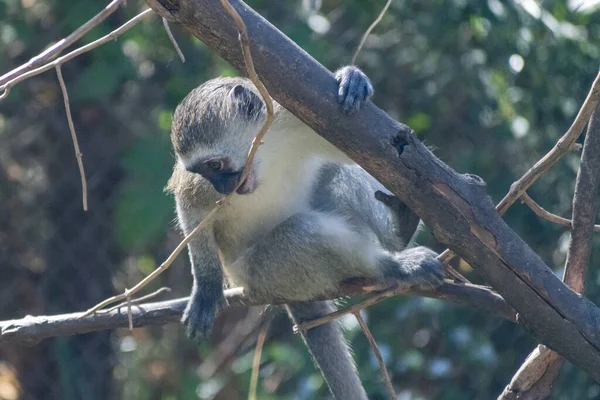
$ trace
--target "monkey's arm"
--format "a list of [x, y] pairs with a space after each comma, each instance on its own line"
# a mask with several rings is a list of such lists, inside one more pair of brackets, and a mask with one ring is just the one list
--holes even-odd
[[[209, 333], [214, 321], [217, 312], [227, 304], [223, 296], [223, 272], [214, 241], [212, 229], [204, 229], [195, 235], [188, 245], [188, 250], [192, 268], [193, 284], [190, 298], [183, 315], [182, 321], [187, 327], [188, 337], [202, 339]], [[187, 236], [200, 222], [204, 214], [192, 209], [180, 207], [178, 203], [177, 211], [181, 227]]]
[[[223, 272], [214, 241], [213, 229], [209, 226], [196, 234], [188, 245], [189, 258], [192, 266], [193, 284], [191, 296], [183, 315], [182, 321], [187, 327], [187, 333], [190, 338], [202, 338], [209, 332], [217, 312], [220, 308], [224, 307], [226, 303], [223, 296]], [[207, 181], [198, 175], [187, 172], [177, 163], [166, 189], [175, 195], [178, 221], [180, 227], [186, 236], [195, 229], [219, 198], [218, 194]]]

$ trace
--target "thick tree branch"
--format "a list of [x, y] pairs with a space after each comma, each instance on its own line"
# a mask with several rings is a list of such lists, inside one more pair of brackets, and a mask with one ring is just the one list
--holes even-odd
[[[410, 128], [393, 120], [370, 102], [355, 116], [347, 117], [341, 113], [335, 98], [336, 83], [331, 73], [240, 0], [230, 1], [244, 20], [248, 29], [255, 66], [261, 80], [276, 100], [371, 173], [415, 212], [432, 230], [436, 237], [478, 270], [519, 313], [518, 320], [542, 342], [562, 355], [600, 381], [600, 310], [592, 303], [566, 287], [530, 248], [500, 218], [485, 190], [485, 183], [476, 176], [458, 174], [438, 159], [417, 139]], [[206, 0], [147, 0], [150, 6], [169, 21], [179, 22], [240, 71], [245, 71], [243, 58], [237, 43], [237, 31], [217, 2]]]
[[[73, 335], [128, 326], [127, 304], [125, 304], [119, 309], [84, 317], [83, 312], [50, 316], [27, 317], [17, 320], [6, 321], [0, 322], [0, 343], [21, 343], [31, 345], [49, 337]], [[402, 293], [441, 299], [478, 308], [484, 311], [504, 318], [512, 322], [516, 322], [515, 311], [498, 295], [481, 286], [454, 284], [446, 284], [433, 291], [402, 290]], [[142, 304], [131, 303], [132, 318], [134, 327], [165, 324], [171, 322], [178, 322], [189, 298], [182, 298], [174, 300]], [[326, 298], [335, 298], [372, 293], [384, 288], [371, 286], [346, 285]], [[225, 296], [230, 306], [238, 306], [261, 305], [246, 298], [240, 288], [225, 290]], [[282, 304], [281, 300], [272, 302], [272, 304]]]
[[[597, 107], [591, 117], [584, 143], [580, 166], [577, 177], [573, 202], [572, 230], [563, 279], [566, 284], [578, 293], [582, 293], [584, 289], [586, 272], [590, 257], [593, 233], [595, 229], [596, 205], [596, 199], [600, 182], [600, 125], [600, 107]], [[557, 354], [540, 344], [528, 357], [499, 398], [499, 400], [523, 399], [534, 400], [546, 399], [550, 394], [553, 383], [559, 372], [564, 360]]]

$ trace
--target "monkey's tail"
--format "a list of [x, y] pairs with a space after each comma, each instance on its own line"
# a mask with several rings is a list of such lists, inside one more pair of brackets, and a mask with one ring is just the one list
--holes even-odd
[[[340, 324], [336, 320], [311, 329], [301, 334], [315, 362], [321, 371], [335, 400], [368, 400], [367, 396], [359, 377], [349, 348], [344, 338]], [[331, 301], [321, 301], [319, 302], [295, 303], [286, 305], [288, 313], [295, 324], [320, 317], [335, 311], [335, 307]]]

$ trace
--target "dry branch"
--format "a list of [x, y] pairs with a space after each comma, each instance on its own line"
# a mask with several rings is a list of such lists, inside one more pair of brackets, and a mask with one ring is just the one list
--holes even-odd
[[49, 70], [68, 61], [97, 47], [110, 41], [114, 40], [145, 18], [153, 14], [152, 10], [147, 9], [134, 17], [114, 31], [93, 42], [81, 47], [42, 66], [17, 75], [0, 85], [0, 100], [5, 98], [9, 93], [11, 88], [18, 83]]
[[[73, 335], [128, 326], [127, 304], [123, 304], [121, 309], [85, 316], [82, 312], [52, 316], [30, 316], [20, 319], [0, 322], [0, 344], [11, 343], [18, 343], [32, 345], [44, 339], [52, 337]], [[496, 315], [515, 323], [515, 311], [499, 296], [486, 288], [472, 285], [447, 284], [433, 291], [429, 292], [412, 290], [404, 290], [404, 294], [436, 298], [480, 309], [486, 313]], [[133, 327], [164, 324], [172, 322], [179, 322], [189, 298], [181, 298], [174, 300], [142, 304], [132, 303], [131, 308]], [[347, 296], [368, 294], [384, 288], [369, 286], [348, 286], [341, 287], [339, 292], [330, 294], [330, 296], [313, 300], [331, 299]], [[262, 305], [244, 296], [241, 288], [227, 289], [224, 293], [230, 307], [241, 306]], [[280, 304], [285, 301], [279, 300], [271, 304]]]
[[[409, 128], [393, 120], [370, 102], [352, 118], [341, 114], [336, 101], [336, 83], [332, 74], [241, 1], [231, 0], [232, 4], [240, 14], [247, 26], [256, 70], [270, 93], [277, 101], [362, 166], [404, 202], [431, 228], [437, 239], [452, 249], [478, 270], [519, 313], [519, 321], [543, 343], [557, 351], [600, 382], [600, 309], [564, 285], [532, 250], [502, 221], [486, 192], [484, 183], [479, 177], [458, 174], [438, 159], [420, 142]], [[216, 2], [208, 0], [148, 0], [148, 4], [169, 21], [181, 23], [196, 36], [242, 72], [246, 71], [242, 55], [236, 43], [237, 31], [229, 22], [229, 18]], [[540, 168], [536, 167], [515, 189], [519, 195], [538, 175]], [[571, 147], [571, 142], [562, 140], [551, 158]], [[595, 103], [599, 93], [595, 84], [588, 104]], [[576, 126], [569, 130], [578, 133]]]
[[88, 317], [109, 305], [121, 301], [126, 301], [129, 303], [128, 299], [143, 288], [160, 274], [170, 267], [170, 266], [178, 256], [186, 247], [193, 237], [196, 234], [206, 227], [206, 226], [216, 213], [221, 206], [215, 206], [205, 217], [194, 230], [191, 231], [178, 245], [161, 265], [130, 289], [125, 289], [124, 293], [119, 294], [106, 299], [97, 304], [85, 312], [81, 314], [81, 317]]
[[600, 99], [600, 72], [596, 77], [588, 94], [584, 102], [575, 119], [565, 134], [559, 139], [554, 147], [517, 181], [512, 184], [509, 191], [496, 207], [500, 215], [504, 214], [509, 207], [541, 176], [548, 170], [570, 150], [588, 122]]
[[261, 357], [264, 344], [269, 327], [270, 323], [268, 322], [263, 325], [260, 331], [258, 336], [254, 354], [253, 361], [249, 391], [248, 400], [256, 400], [257, 387], [260, 367]]
[[[577, 176], [573, 205], [572, 230], [563, 279], [568, 286], [579, 293], [583, 293], [585, 285], [585, 278], [591, 252], [592, 239], [596, 214], [596, 199], [600, 182], [600, 126], [600, 107], [597, 107], [591, 117], [583, 147], [580, 167]], [[539, 345], [529, 356], [500, 396], [498, 400], [510, 400], [514, 398], [534, 400], [547, 398], [551, 392], [552, 385], [559, 372], [564, 359], [553, 351]]]
[[56, 57], [65, 49], [75, 42], [117, 10], [120, 5], [126, 0], [114, 0], [109, 4], [103, 10], [73, 32], [67, 37], [62, 39], [38, 55], [32, 58], [26, 63], [5, 74], [0, 77], [0, 85], [3, 85], [21, 75], [50, 61]]
[[164, 27], [169, 39], [171, 42], [174, 48], [182, 63], [186, 62], [185, 56], [181, 50], [170, 28], [168, 21], [164, 18], [162, 18], [163, 24]]
[[398, 398], [396, 394], [384, 361], [382, 355], [376, 342], [368, 326], [361, 315], [359, 310], [353, 313], [358, 322], [372, 349], [378, 361], [378, 364], [380, 369], [380, 373], [385, 384], [389, 399], [394, 400]]
[[63, 96], [64, 103], [67, 120], [72, 139], [76, 158], [80, 174], [82, 189], [82, 203], [84, 212], [88, 210], [87, 189], [87, 182], [82, 158], [82, 154], [80, 150], [72, 116], [70, 107], [70, 103], [68, 93], [61, 70], [61, 64], [57, 64], [55, 68]]
[[387, 11], [391, 4], [392, 0], [388, 0], [384, 6], [380, 13], [363, 35], [360, 42], [355, 51], [353, 55], [351, 60], [351, 64], [355, 64], [357, 58], [362, 48], [368, 37], [377, 24], [379, 23]]
[[[525, 192], [521, 198], [522, 202], [528, 206], [536, 215], [549, 221], [567, 228], [572, 229], [572, 221], [568, 219], [562, 217], [549, 212], [543, 208], [538, 204]], [[600, 225], [593, 225], [593, 232], [600, 232]]]
[[[520, 198], [533, 183], [554, 165], [568, 152], [577, 147], [575, 142], [580, 135], [589, 120], [592, 113], [600, 100], [600, 72], [596, 77], [586, 98], [575, 119], [567, 131], [557, 142], [553, 148], [532, 167], [519, 179], [511, 185], [509, 191], [501, 201], [497, 204], [496, 209], [500, 216], [504, 214], [516, 200]], [[439, 256], [443, 262], [448, 263], [455, 255], [451, 250], [447, 249]]]

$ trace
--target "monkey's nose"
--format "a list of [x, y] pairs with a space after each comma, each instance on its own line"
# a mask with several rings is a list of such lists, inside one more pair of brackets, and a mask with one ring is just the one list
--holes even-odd
[[222, 194], [227, 195], [233, 192], [237, 185], [239, 179], [241, 175], [241, 171], [236, 172], [224, 173], [212, 176], [210, 180], [213, 186], [218, 192]]

